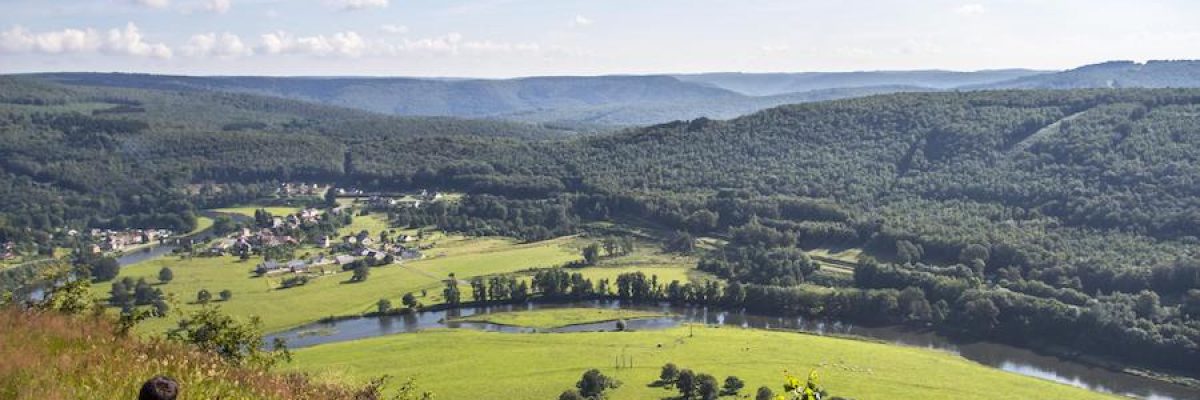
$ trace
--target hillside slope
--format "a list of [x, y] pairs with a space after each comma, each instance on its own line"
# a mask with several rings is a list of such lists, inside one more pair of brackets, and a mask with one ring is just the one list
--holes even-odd
[[126, 400], [136, 398], [143, 381], [157, 375], [166, 375], [179, 382], [183, 399], [245, 399], [249, 400], [332, 399], [358, 399], [356, 391], [344, 387], [314, 383], [304, 376], [276, 374], [258, 369], [229, 365], [215, 356], [180, 345], [159, 340], [148, 341], [114, 334], [114, 326], [104, 318], [62, 315], [52, 312], [22, 311], [9, 307], [1, 307], [0, 315], [0, 359], [0, 398], [16, 400], [67, 399]]
[[471, 136], [480, 140], [506, 141], [515, 137], [532, 138], [562, 137], [571, 133], [511, 122], [389, 116], [361, 111], [253, 95], [198, 91], [187, 92], [121, 88], [64, 86], [24, 77], [0, 77], [0, 194], [0, 244], [28, 229], [51, 231], [67, 225], [110, 226], [140, 225], [190, 231], [190, 204], [177, 189], [187, 183], [209, 180], [248, 182], [302, 179], [334, 180], [355, 166], [352, 154], [410, 138]]
[[1143, 63], [1128, 61], [1115, 61], [1085, 66], [1067, 71], [1023, 77], [1001, 82], [964, 86], [970, 89], [1067, 89], [1090, 88], [1187, 88], [1200, 86], [1200, 61], [1183, 60], [1179, 61], [1150, 61]]
[[[357, 78], [200, 77], [130, 74], [60, 73], [35, 75], [39, 78], [72, 86], [96, 86], [194, 92], [227, 92], [271, 96], [403, 116], [440, 116], [510, 120], [590, 130], [600, 127], [644, 125], [703, 117], [725, 119], [784, 104], [828, 100], [901, 91], [928, 91], [927, 87], [905, 83], [912, 80], [880, 79], [878, 85], [867, 79], [846, 88], [828, 84], [815, 84], [765, 96], [749, 96], [706, 83], [692, 82], [669, 76], [538, 77], [502, 80], [463, 79]], [[927, 84], [939, 78], [930, 77], [919, 81]], [[943, 83], [936, 87], [954, 86]]]
[[834, 72], [778, 73], [714, 73], [687, 75], [676, 75], [681, 81], [701, 83], [753, 96], [771, 96], [791, 93], [833, 89], [890, 86], [906, 86], [930, 89], [949, 89], [1000, 82], [1024, 77], [1035, 76], [1046, 73], [1042, 71], [1019, 69], [989, 70], [969, 72], [930, 70], [924, 71], [880, 71]]
[[[524, 145], [475, 151], [469, 160], [455, 156], [467, 152], [457, 146], [417, 144], [424, 159], [457, 163], [455, 169], [431, 166], [445, 182], [453, 182], [456, 175], [485, 174], [523, 176], [538, 181], [548, 176], [601, 192], [707, 196], [732, 189], [759, 195], [796, 196], [827, 199], [854, 210], [864, 222], [878, 218], [889, 238], [920, 240], [927, 252], [953, 259], [966, 243], [1002, 243], [1013, 248], [1023, 264], [1087, 269], [1084, 286], [1092, 279], [1108, 282], [1106, 268], [1159, 265], [1196, 252], [1190, 245], [1200, 223], [1200, 148], [1193, 127], [1200, 112], [1200, 90], [1088, 90], [1084, 91], [926, 93], [889, 95], [780, 107], [728, 121], [701, 120], [673, 123], [552, 145]], [[378, 169], [379, 176], [400, 175], [402, 180], [415, 177], [414, 170]], [[404, 158], [411, 169], [421, 162], [414, 158]]]

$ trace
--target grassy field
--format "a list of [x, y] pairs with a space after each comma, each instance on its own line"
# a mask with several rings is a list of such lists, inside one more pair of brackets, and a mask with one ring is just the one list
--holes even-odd
[[[189, 235], [201, 232], [209, 228], [213, 225], [214, 221], [213, 219], [208, 217], [202, 216], [198, 216], [196, 219], [197, 224], [195, 228], [191, 231], [185, 234]], [[251, 216], [254, 214], [251, 212]]]
[[[384, 374], [416, 377], [422, 388], [433, 391], [441, 398], [550, 399], [572, 386], [586, 369], [597, 368], [625, 383], [611, 393], [610, 399], [655, 399], [676, 396], [676, 392], [647, 386], [656, 379], [662, 365], [669, 362], [723, 379], [730, 374], [746, 380], [747, 394], [766, 384], [778, 392], [784, 370], [796, 371], [804, 377], [811, 368], [819, 370], [822, 384], [834, 395], [863, 400], [884, 399], [958, 400], [963, 399], [1114, 399], [1118, 398], [982, 366], [951, 354], [924, 349], [801, 334], [732, 328], [696, 328], [691, 338], [688, 327], [657, 331], [542, 334], [513, 334], [459, 330], [437, 330], [332, 344], [297, 350], [291, 368], [311, 372], [334, 379], [357, 381]], [[632, 358], [633, 368], [615, 369], [614, 362], [621, 354]]]
[[275, 216], [282, 216], [296, 213], [300, 211], [301, 207], [271, 207], [249, 206], [243, 207], [236, 207], [213, 209], [209, 211], [224, 213], [238, 214], [250, 217], [254, 217], [255, 211], [259, 209], [263, 209]]
[[[226, 313], [243, 317], [253, 315], [261, 317], [266, 331], [277, 331], [329, 316], [357, 314], [373, 310], [378, 299], [387, 298], [398, 304], [402, 294], [428, 289], [429, 296], [420, 300], [427, 305], [441, 303], [442, 280], [452, 271], [460, 278], [510, 272], [574, 260], [580, 257], [572, 245], [574, 238], [564, 238], [528, 244], [518, 244], [511, 240], [488, 238], [477, 239], [454, 236], [434, 235], [431, 240], [437, 240], [437, 247], [429, 251], [430, 257], [397, 265], [373, 268], [367, 282], [347, 283], [350, 273], [340, 273], [319, 277], [304, 286], [283, 290], [276, 289], [280, 278], [254, 277], [251, 272], [262, 260], [258, 256], [243, 262], [232, 256], [183, 258], [173, 256], [152, 260], [122, 268], [121, 277], [145, 278], [152, 283], [157, 281], [158, 271], [164, 267], [172, 268], [174, 280], [158, 287], [176, 299], [177, 309], [191, 310], [200, 306], [193, 303], [200, 289], [207, 289], [215, 295], [226, 288], [233, 292], [233, 298], [226, 302], [216, 302]], [[145, 333], [158, 333], [173, 325], [177, 317], [149, 320], [138, 328]], [[99, 284], [94, 289], [98, 296], [107, 297], [112, 284]]]
[[560, 309], [546, 309], [540, 310], [497, 313], [460, 318], [455, 320], [466, 322], [485, 322], [497, 324], [544, 329], [548, 329], [574, 325], [630, 319], [661, 317], [668, 314], [657, 312], [630, 310], [591, 308], [564, 308]]
[[355, 235], [364, 230], [368, 231], [373, 239], [378, 239], [379, 232], [391, 229], [385, 215], [379, 214], [371, 214], [373, 215], [361, 216], [355, 215], [352, 220], [351, 224], [343, 227], [338, 230], [338, 235], [341, 236]]
[[835, 249], [818, 248], [806, 252], [811, 258], [821, 263], [823, 269], [833, 272], [851, 274], [853, 273], [853, 265], [857, 264], [859, 258], [862, 254], [862, 249], [857, 248]]
[[697, 273], [693, 268], [683, 266], [661, 265], [644, 265], [640, 266], [612, 267], [590, 267], [578, 269], [572, 269], [568, 272], [578, 272], [583, 274], [585, 278], [591, 279], [594, 283], [602, 279], [609, 279], [613, 291], [616, 288], [615, 283], [619, 275], [625, 273], [642, 272], [648, 277], [653, 276], [657, 276], [660, 283], [669, 283], [674, 280], [678, 280], [682, 283], [686, 283], [692, 280], [691, 276]]

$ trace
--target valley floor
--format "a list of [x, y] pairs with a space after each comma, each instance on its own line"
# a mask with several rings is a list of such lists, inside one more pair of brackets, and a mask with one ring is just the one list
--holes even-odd
[[[550, 399], [573, 386], [583, 372], [594, 367], [624, 383], [611, 392], [611, 399], [652, 399], [676, 397], [677, 392], [652, 386], [665, 362], [716, 376], [719, 381], [732, 374], [746, 381], [745, 394], [765, 385], [779, 392], [785, 369], [804, 377], [813, 369], [819, 371], [821, 383], [833, 395], [863, 400], [878, 399], [922, 399], [943, 400], [978, 399], [1112, 399], [1116, 397], [989, 368], [945, 352], [855, 340], [762, 330], [693, 326], [658, 331], [514, 334], [463, 330], [437, 330], [317, 346], [296, 351], [295, 360], [288, 368], [314, 373], [326, 379], [357, 382], [381, 375], [415, 377], [419, 385], [445, 399]], [[615, 368], [618, 359], [623, 356], [632, 361], [632, 368]]]

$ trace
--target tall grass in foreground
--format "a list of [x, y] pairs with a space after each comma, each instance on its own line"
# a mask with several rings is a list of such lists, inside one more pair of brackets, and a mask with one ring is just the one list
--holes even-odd
[[257, 368], [237, 367], [223, 361], [215, 355], [200, 352], [183, 345], [159, 340], [145, 340], [114, 335], [114, 323], [104, 317], [62, 314], [49, 311], [20, 310], [14, 307], [0, 307], [0, 399], [65, 399], [127, 400], [136, 398], [141, 384], [150, 377], [161, 374], [180, 381], [183, 399], [373, 399], [378, 397], [378, 387], [354, 388], [313, 382], [301, 374], [276, 374]]

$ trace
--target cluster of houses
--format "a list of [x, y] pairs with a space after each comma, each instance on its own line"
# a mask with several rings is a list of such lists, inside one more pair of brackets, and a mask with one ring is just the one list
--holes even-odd
[[360, 260], [369, 261], [374, 265], [384, 264], [389, 257], [393, 260], [415, 260], [424, 257], [418, 249], [407, 248], [400, 246], [387, 246], [385, 250], [381, 248], [377, 249], [362, 247], [345, 254], [331, 255], [322, 255], [306, 260], [301, 259], [284, 262], [269, 260], [262, 263], [256, 267], [255, 272], [260, 275], [276, 275], [285, 273], [304, 274], [332, 274], [339, 270], [345, 269], [345, 266]]
[[[323, 254], [313, 258], [288, 261], [269, 260], [258, 265], [254, 271], [261, 275], [273, 275], [285, 273], [308, 274], [330, 274], [345, 268], [338, 268], [362, 260], [371, 265], [380, 265], [400, 260], [411, 260], [422, 258], [421, 247], [404, 245], [417, 241], [416, 237], [401, 235], [385, 243], [377, 243], [368, 233], [338, 237], [323, 236], [312, 238], [312, 242], [318, 247], [331, 249], [328, 255]], [[208, 252], [212, 255], [237, 254], [249, 254], [255, 250], [284, 245], [300, 245], [300, 240], [283, 232], [294, 232], [304, 224], [318, 222], [325, 210], [309, 208], [293, 214], [273, 217], [270, 227], [256, 229], [244, 228], [226, 237], [215, 240], [209, 246]], [[341, 212], [336, 209], [330, 212]]]
[[[92, 229], [88, 234], [94, 243], [91, 248], [92, 253], [97, 254], [107, 252], [121, 251], [130, 247], [159, 241], [160, 242], [172, 236], [174, 232], [164, 229], [137, 229], [120, 231], [96, 229]], [[78, 235], [77, 231], [72, 230], [67, 234], [73, 236]]]
[[311, 184], [299, 183], [282, 183], [276, 191], [277, 194], [284, 197], [299, 196], [316, 196], [323, 195], [327, 189], [327, 186], [320, 185], [315, 183]]
[[276, 231], [270, 228], [264, 228], [257, 230], [252, 230], [249, 228], [243, 228], [232, 236], [214, 241], [209, 248], [209, 252], [214, 255], [231, 254], [239, 254], [242, 252], [252, 252], [254, 248], [261, 248], [278, 246], [291, 244], [296, 245], [300, 243], [297, 239], [289, 235], [277, 234]]
[[390, 196], [379, 194], [370, 194], [365, 201], [366, 205], [369, 209], [387, 209], [399, 206], [404, 207], [420, 208], [425, 203], [440, 200], [445, 196], [441, 193], [434, 191], [422, 190], [419, 193], [412, 195], [412, 199], [402, 199]]

